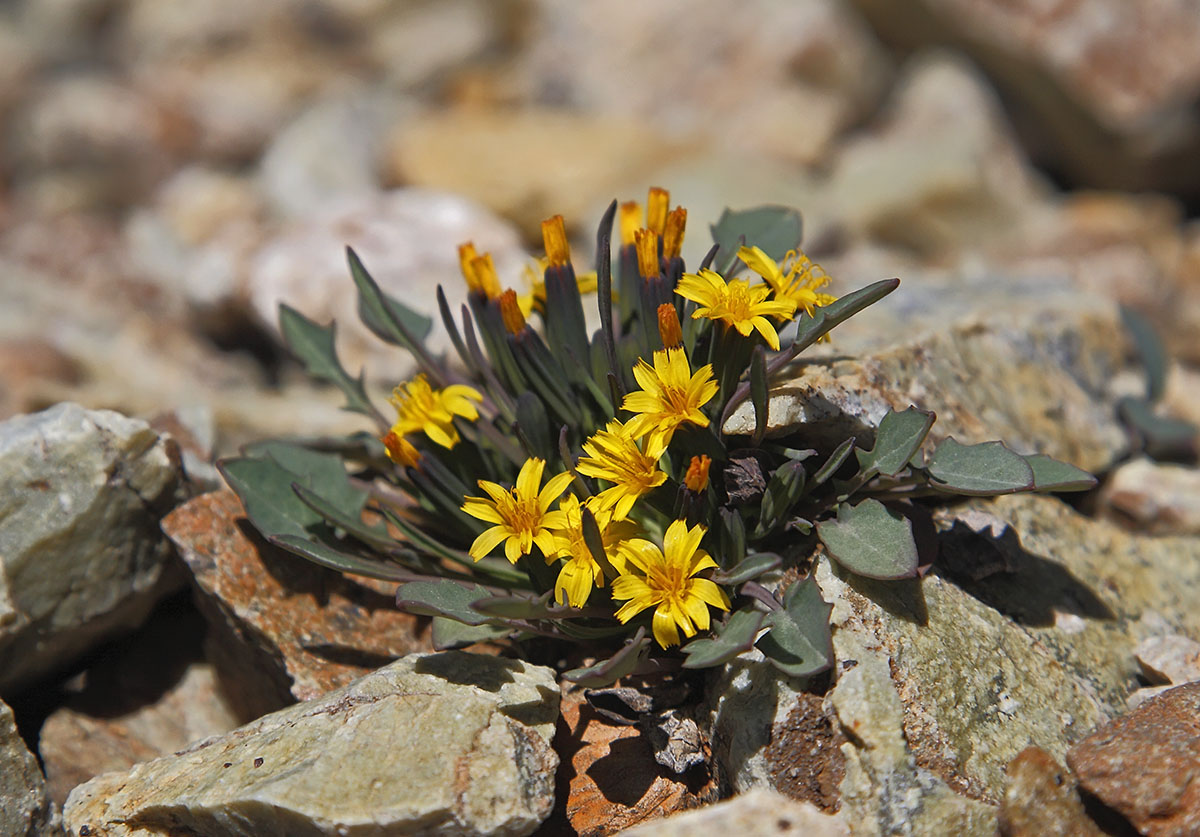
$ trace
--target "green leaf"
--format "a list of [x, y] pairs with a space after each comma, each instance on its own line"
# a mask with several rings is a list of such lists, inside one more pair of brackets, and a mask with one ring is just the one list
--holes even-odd
[[735, 586], [754, 579], [763, 574], [779, 567], [783, 561], [778, 554], [764, 552], [749, 555], [742, 561], [727, 571], [715, 571], [712, 577], [713, 581], [721, 585]]
[[918, 565], [918, 553], [909, 520], [890, 510], [876, 499], [866, 499], [854, 507], [845, 502], [838, 506], [837, 519], [823, 521], [817, 524], [817, 532], [831, 557], [845, 568], [859, 575], [882, 579], [895, 579], [915, 576]]
[[358, 312], [363, 323], [380, 339], [413, 351], [415, 347], [419, 347], [432, 329], [432, 319], [409, 308], [383, 291], [371, 276], [354, 250], [347, 246], [346, 251], [352, 277], [358, 290]]
[[739, 240], [744, 240], [745, 245], [758, 247], [774, 260], [779, 261], [791, 250], [798, 248], [802, 240], [803, 230], [802, 217], [798, 211], [789, 207], [767, 205], [745, 210], [733, 211], [726, 207], [717, 223], [710, 226], [714, 242], [719, 245], [722, 259], [732, 257], [740, 247]]
[[512, 633], [512, 629], [506, 626], [494, 625], [467, 625], [453, 619], [438, 616], [432, 618], [431, 638], [434, 649], [440, 651], [464, 647], [476, 643], [502, 638]]
[[720, 553], [716, 558], [721, 565], [737, 565], [744, 560], [746, 553], [746, 533], [744, 520], [738, 509], [720, 505], [718, 509], [718, 519], [720, 524], [718, 534], [718, 541]]
[[1160, 399], [1164, 394], [1168, 364], [1168, 353], [1154, 326], [1144, 315], [1126, 306], [1121, 306], [1120, 312], [1123, 323], [1133, 340], [1145, 372], [1147, 389], [1146, 400], [1154, 402]]
[[539, 596], [525, 595], [491, 596], [474, 601], [471, 606], [473, 610], [488, 617], [523, 620], [546, 619], [561, 614], [551, 610], [548, 604], [552, 593], [548, 591]]
[[597, 688], [609, 685], [618, 679], [634, 672], [646, 656], [649, 645], [645, 627], [639, 627], [637, 631], [613, 657], [590, 666], [571, 670], [563, 674], [564, 679], [591, 688]]
[[552, 457], [554, 446], [549, 420], [542, 400], [532, 392], [526, 391], [519, 394], [516, 404], [516, 412], [518, 436], [529, 449], [529, 454], [549, 461]]
[[297, 482], [325, 499], [345, 516], [356, 517], [361, 513], [369, 494], [350, 483], [342, 458], [338, 454], [314, 450], [304, 446], [279, 440], [271, 440], [246, 446], [245, 452], [254, 456], [269, 458], [293, 474]]
[[276, 534], [267, 538], [271, 543], [321, 566], [340, 572], [345, 572], [388, 581], [406, 581], [412, 577], [412, 572], [395, 565], [363, 558], [343, 552], [305, 536], [289, 534]]
[[398, 545], [388, 533], [386, 527], [381, 523], [368, 525], [362, 521], [361, 516], [352, 517], [345, 514], [332, 503], [299, 483], [293, 483], [292, 488], [303, 503], [321, 516], [327, 522], [342, 529], [365, 544], [384, 550], [390, 549]]
[[839, 445], [824, 464], [815, 472], [811, 480], [811, 488], [815, 488], [829, 479], [843, 464], [853, 450], [856, 441], [855, 437], [851, 437]]
[[963, 445], [949, 437], [938, 445], [928, 463], [928, 471], [933, 480], [930, 487], [955, 493], [987, 496], [1031, 490], [1034, 486], [1034, 473], [1026, 459], [998, 441], [969, 445]]
[[888, 279], [879, 281], [841, 297], [829, 305], [817, 308], [811, 317], [806, 314], [801, 315], [798, 320], [797, 333], [791, 348], [774, 360], [770, 371], [774, 372], [781, 365], [792, 359], [838, 325], [873, 304], [884, 298], [899, 286], [899, 279]]
[[823, 601], [816, 580], [812, 576], [791, 585], [785, 593], [782, 609], [772, 611], [768, 618], [770, 631], [759, 638], [756, 644], [772, 664], [786, 675], [794, 677], [808, 677], [826, 670], [833, 665], [834, 657], [829, 621], [832, 605]]
[[481, 625], [490, 621], [489, 617], [474, 610], [471, 606], [475, 601], [492, 597], [493, 593], [480, 585], [469, 586], [449, 580], [409, 582], [400, 586], [396, 595], [397, 606], [407, 612], [419, 615], [444, 616], [469, 625]]
[[858, 461], [864, 472], [894, 476], [906, 467], [923, 442], [935, 420], [935, 414], [912, 407], [901, 412], [890, 410], [881, 421], [876, 436], [876, 442], [872, 451], [857, 450]]
[[1025, 459], [1034, 473], [1034, 490], [1039, 491], [1047, 491], [1060, 492], [1088, 490], [1097, 484], [1096, 478], [1089, 473], [1073, 465], [1057, 460], [1045, 455], [1025, 455]]
[[769, 412], [769, 397], [767, 376], [765, 346], [756, 345], [752, 354], [750, 370], [751, 399], [755, 414], [755, 428], [752, 440], [752, 445], [757, 446], [761, 443], [767, 428]]
[[688, 657], [683, 663], [683, 667], [691, 669], [711, 667], [722, 664], [753, 648], [756, 639], [766, 617], [761, 611], [746, 609], [734, 612], [724, 625], [715, 630], [711, 638], [696, 639], [681, 648], [682, 652]]
[[285, 304], [281, 304], [279, 314], [280, 328], [286, 346], [304, 366], [307, 373], [315, 378], [336, 385], [348, 399], [344, 409], [373, 417], [380, 416], [366, 395], [361, 372], [358, 378], [351, 377], [338, 360], [334, 343], [336, 324], [331, 322], [328, 326], [320, 326]]
[[219, 469], [228, 483], [241, 499], [251, 522], [265, 537], [286, 534], [309, 538], [317, 527], [325, 527], [322, 517], [303, 503], [291, 488], [297, 476], [270, 459], [239, 457], [220, 461]]
[[801, 461], [787, 461], [778, 467], [772, 474], [769, 480], [760, 505], [760, 518], [754, 532], [755, 537], [762, 537], [782, 523], [788, 513], [804, 491], [806, 480], [806, 473]]

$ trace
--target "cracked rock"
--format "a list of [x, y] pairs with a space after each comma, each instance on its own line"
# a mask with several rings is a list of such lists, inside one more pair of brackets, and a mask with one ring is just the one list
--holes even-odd
[[73, 834], [95, 837], [147, 837], [172, 834], [239, 835], [409, 834], [522, 836], [531, 833], [552, 810], [557, 757], [549, 745], [558, 713], [559, 691], [551, 669], [462, 651], [429, 655], [411, 655], [324, 696], [265, 716], [224, 736], [207, 739], [173, 755], [136, 765], [129, 773], [108, 773], [74, 789], [65, 806], [64, 817]]
[[8, 693], [61, 666], [104, 639], [139, 625], [162, 594], [179, 581], [168, 561], [173, 550], [159, 529], [159, 518], [175, 504], [180, 483], [179, 459], [145, 422], [108, 411], [93, 411], [65, 402], [40, 413], [14, 417], [0, 425], [0, 693]]

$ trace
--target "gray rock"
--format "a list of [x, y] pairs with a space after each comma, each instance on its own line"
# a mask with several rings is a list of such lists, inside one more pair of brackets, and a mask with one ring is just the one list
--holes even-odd
[[108, 837], [188, 832], [210, 835], [432, 834], [463, 835], [527, 835], [551, 812], [557, 758], [549, 744], [558, 714], [558, 688], [552, 670], [496, 657], [449, 652], [407, 657], [322, 697], [266, 716], [223, 737], [209, 739], [176, 754], [139, 765], [126, 774], [106, 774], [74, 789], [65, 807], [65, 820], [74, 833]]
[[167, 445], [145, 422], [107, 411], [91, 411], [66, 402], [40, 413], [15, 417], [0, 425], [0, 562], [0, 690], [9, 691], [64, 664], [99, 641], [140, 624], [158, 598], [181, 579], [169, 561], [174, 551], [159, 528], [159, 519], [176, 503], [180, 478], [179, 462]]
[[735, 834], [746, 837], [849, 837], [850, 830], [844, 819], [824, 813], [810, 803], [799, 803], [779, 794], [763, 790], [752, 790], [734, 798], [714, 805], [656, 820], [619, 832], [626, 837], [689, 837], [696, 834]]
[[44, 780], [35, 758], [26, 747], [16, 728], [12, 711], [6, 704], [0, 701], [0, 833], [12, 837], [47, 837], [63, 834], [61, 817], [47, 795]]
[[1172, 635], [1150, 637], [1138, 644], [1135, 654], [1143, 674], [1151, 683], [1178, 685], [1200, 680], [1200, 644], [1186, 636], [1176, 634]]
[[1200, 469], [1168, 463], [1160, 463], [1142, 458], [1120, 465], [1106, 482], [1100, 500], [1101, 507], [1106, 514], [1119, 521], [1134, 525], [1140, 530], [1155, 534], [1200, 534]]

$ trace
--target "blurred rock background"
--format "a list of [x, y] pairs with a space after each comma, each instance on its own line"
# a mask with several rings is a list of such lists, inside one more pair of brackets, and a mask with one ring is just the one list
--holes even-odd
[[404, 372], [403, 360], [374, 349], [356, 327], [342, 246], [354, 245], [383, 284], [416, 306], [432, 310], [436, 283], [461, 296], [454, 246], [467, 238], [495, 252], [503, 277], [519, 287], [542, 217], [562, 212], [586, 252], [598, 213], [611, 198], [640, 198], [648, 185], [661, 185], [690, 210], [689, 253], [705, 250], [705, 225], [724, 208], [779, 201], [805, 212], [807, 245], [847, 290], [883, 276], [924, 274], [1070, 278], [1084, 292], [1118, 298], [1151, 314], [1182, 359], [1200, 362], [1200, 239], [1190, 218], [1200, 187], [1200, 15], [1193, 0], [1042, 2], [923, 0], [904, 9], [874, 0], [711, 2], [276, 0], [167, 4], [144, 0], [10, 0], [0, 6], [0, 418], [69, 399], [145, 417], [183, 409], [193, 432], [225, 451], [252, 437], [353, 427], [330, 393], [312, 390], [283, 356], [274, 337], [275, 309], [284, 300], [319, 321], [337, 317], [347, 362], [384, 387]]

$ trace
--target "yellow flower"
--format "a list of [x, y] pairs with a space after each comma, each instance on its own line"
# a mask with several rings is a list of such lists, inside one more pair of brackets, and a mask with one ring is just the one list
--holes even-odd
[[778, 334], [766, 316], [790, 317], [795, 309], [794, 305], [780, 300], [766, 300], [772, 289], [767, 285], [751, 286], [745, 279], [734, 279], [727, 283], [718, 273], [704, 268], [697, 274], [684, 274], [675, 291], [685, 298], [701, 305], [692, 315], [694, 319], [702, 317], [721, 321], [737, 330], [742, 336], [748, 336], [752, 329], [757, 330], [773, 350], [779, 350]]
[[395, 406], [399, 417], [390, 431], [400, 437], [423, 430], [430, 440], [448, 449], [457, 444], [460, 437], [453, 423], [453, 416], [459, 416], [474, 422], [478, 417], [478, 412], [473, 402], [482, 401], [482, 395], [474, 388], [464, 385], [453, 385], [435, 391], [421, 373], [413, 380], [396, 387], [389, 401]]
[[655, 607], [652, 623], [653, 635], [663, 648], [679, 644], [679, 628], [688, 638], [710, 627], [709, 605], [728, 611], [731, 603], [719, 586], [709, 579], [694, 577], [702, 570], [718, 566], [704, 550], [698, 548], [706, 530], [701, 524], [689, 530], [683, 520], [675, 520], [667, 529], [662, 550], [652, 542], [642, 539], [634, 539], [625, 543], [623, 552], [635, 571], [618, 577], [613, 583], [612, 592], [615, 599], [629, 600], [614, 614], [624, 624], [646, 608]]
[[555, 530], [556, 555], [547, 557], [548, 564], [560, 559], [565, 559], [555, 585], [555, 598], [559, 603], [568, 602], [571, 606], [580, 608], [585, 606], [593, 588], [604, 586], [604, 570], [592, 556], [583, 534], [582, 509], [589, 508], [595, 517], [607, 558], [619, 572], [625, 567], [619, 551], [621, 543], [637, 533], [637, 526], [630, 521], [613, 521], [611, 510], [601, 509], [593, 496], [582, 503], [573, 495], [568, 495], [561, 500], [559, 508], [566, 514], [566, 526]]
[[709, 425], [709, 418], [699, 409], [714, 397], [718, 390], [711, 365], [705, 365], [692, 375], [686, 354], [681, 347], [653, 352], [653, 367], [640, 359], [632, 371], [642, 391], [628, 393], [621, 408], [638, 414], [625, 425], [630, 437], [637, 438], [649, 434], [649, 444], [666, 447], [678, 427], [686, 421], [704, 427]]
[[791, 264], [786, 270], [758, 247], [744, 247], [739, 248], [738, 257], [752, 270], [760, 275], [773, 290], [776, 299], [792, 304], [794, 310], [802, 309], [811, 317], [816, 308], [837, 300], [834, 296], [816, 290], [829, 283], [829, 277], [820, 266], [814, 263], [801, 251], [790, 251], [784, 256], [783, 265]]
[[562, 511], [548, 511], [550, 506], [564, 491], [573, 477], [568, 472], [551, 478], [538, 492], [546, 461], [531, 457], [523, 465], [512, 490], [491, 481], [479, 480], [478, 485], [490, 498], [466, 497], [462, 509], [467, 514], [495, 525], [478, 536], [468, 552], [476, 562], [488, 554], [500, 543], [505, 542], [505, 557], [512, 563], [531, 551], [535, 542], [544, 555], [551, 555], [555, 550], [555, 540], [552, 530], [566, 526], [566, 514]]
[[666, 481], [667, 475], [656, 467], [664, 446], [647, 441], [642, 450], [620, 421], [614, 419], [607, 424], [605, 430], [599, 431], [582, 444], [586, 456], [580, 459], [577, 469], [581, 474], [606, 480], [615, 484], [597, 495], [599, 507], [612, 510], [614, 519], [624, 519], [638, 498]]

